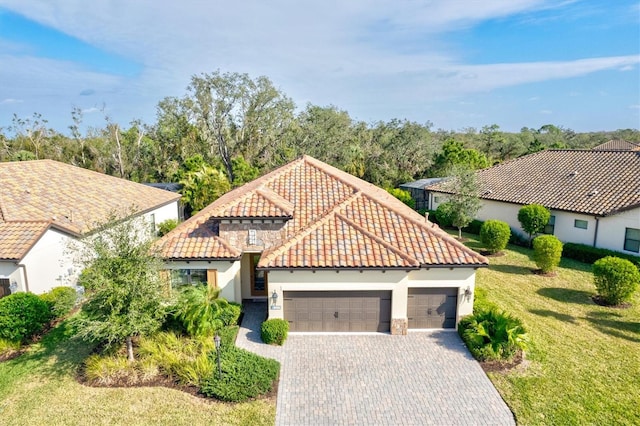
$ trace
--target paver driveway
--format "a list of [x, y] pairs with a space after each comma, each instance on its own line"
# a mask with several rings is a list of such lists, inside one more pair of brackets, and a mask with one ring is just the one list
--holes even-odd
[[411, 333], [407, 336], [373, 335], [291, 335], [286, 343], [277, 401], [277, 425], [336, 425], [340, 424], [371, 425], [509, 425], [514, 423], [512, 414], [480, 367], [471, 357], [455, 332]]
[[247, 328], [252, 318], [246, 312], [237, 345], [280, 360], [282, 365], [278, 394], [276, 424], [289, 426], [316, 425], [511, 425], [515, 423], [512, 414], [479, 365], [471, 356], [456, 333], [451, 331], [417, 332], [404, 336], [394, 336], [383, 334], [360, 335], [291, 334], [282, 349], [260, 343], [255, 332]]

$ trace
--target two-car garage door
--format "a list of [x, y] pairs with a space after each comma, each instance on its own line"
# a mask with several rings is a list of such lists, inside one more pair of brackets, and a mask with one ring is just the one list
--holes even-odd
[[[390, 331], [391, 307], [391, 291], [284, 291], [284, 317], [289, 323], [291, 331], [320, 331], [330, 332], [341, 331], [350, 332], [362, 331], [385, 332]], [[457, 288], [410, 288], [407, 303], [408, 325], [410, 329], [437, 328], [455, 328], [457, 304]]]

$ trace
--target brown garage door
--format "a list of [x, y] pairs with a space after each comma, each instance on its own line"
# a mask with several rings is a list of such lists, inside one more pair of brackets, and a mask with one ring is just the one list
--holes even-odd
[[436, 328], [455, 328], [457, 304], [457, 288], [408, 288], [408, 328], [413, 329]]
[[391, 291], [321, 291], [317, 292], [303, 291], [284, 291], [284, 317], [289, 323], [291, 331], [349, 331], [356, 332], [361, 331], [386, 332], [390, 330]]

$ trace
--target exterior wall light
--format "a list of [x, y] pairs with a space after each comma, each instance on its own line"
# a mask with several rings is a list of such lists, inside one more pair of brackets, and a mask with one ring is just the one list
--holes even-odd
[[273, 306], [277, 305], [278, 293], [274, 290], [272, 293], [271, 297], [272, 305]]

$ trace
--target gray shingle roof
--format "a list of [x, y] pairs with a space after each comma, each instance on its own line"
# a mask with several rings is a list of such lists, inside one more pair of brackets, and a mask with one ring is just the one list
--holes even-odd
[[[541, 204], [551, 209], [605, 216], [640, 206], [640, 151], [557, 150], [548, 150], [521, 157], [477, 172], [480, 189], [479, 195], [483, 199], [499, 201], [524, 205], [534, 203]], [[425, 188], [430, 191], [452, 193], [451, 182], [442, 182]]]
[[613, 139], [592, 148], [594, 150], [598, 150], [603, 151], [610, 150], [619, 151], [640, 150], [640, 144], [620, 139]]

